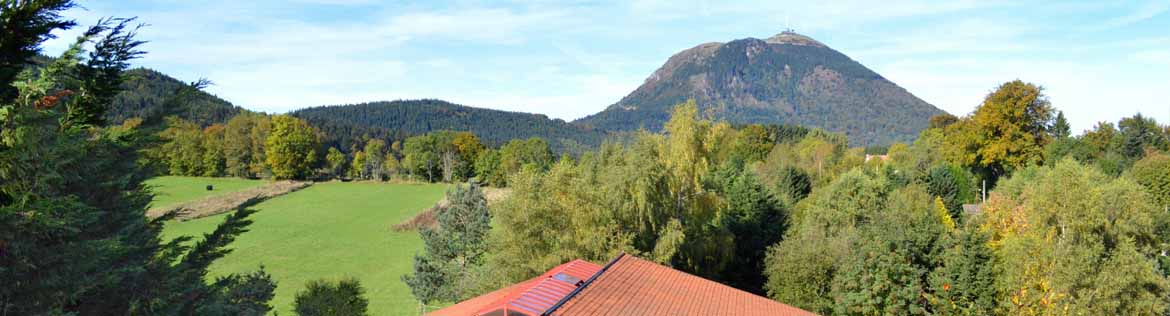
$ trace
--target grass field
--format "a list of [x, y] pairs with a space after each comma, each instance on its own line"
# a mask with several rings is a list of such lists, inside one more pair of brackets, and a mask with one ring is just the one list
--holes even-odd
[[[210, 178], [196, 177], [164, 176], [147, 180], [146, 184], [153, 187], [155, 194], [151, 207], [163, 207], [191, 201], [211, 195], [232, 192], [262, 185], [268, 182], [261, 180], [252, 180], [236, 178]], [[206, 191], [207, 184], [215, 186], [213, 191]]]
[[[367, 292], [371, 315], [415, 315], [417, 304], [399, 278], [410, 271], [413, 255], [423, 247], [417, 232], [393, 232], [390, 227], [426, 208], [442, 198], [447, 186], [435, 184], [317, 183], [306, 189], [266, 201], [255, 206], [259, 212], [251, 216], [254, 221], [249, 230], [232, 244], [233, 252], [213, 265], [211, 277], [233, 272], [252, 271], [262, 265], [279, 282], [273, 304], [281, 315], [291, 315], [292, 296], [309, 280], [323, 278], [334, 280], [351, 276], [360, 279]], [[213, 229], [226, 214], [188, 221], [170, 223], [164, 233], [166, 240], [182, 235], [198, 236]]]

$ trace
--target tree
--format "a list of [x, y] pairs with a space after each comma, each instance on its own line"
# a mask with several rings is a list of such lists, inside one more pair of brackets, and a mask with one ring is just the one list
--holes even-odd
[[249, 160], [249, 171], [253, 176], [266, 178], [272, 175], [272, 171], [266, 156], [268, 151], [267, 145], [273, 126], [273, 119], [265, 115], [261, 115], [256, 117], [249, 136], [251, 144], [250, 149], [251, 156]]
[[316, 150], [318, 143], [317, 135], [313, 128], [305, 121], [291, 116], [279, 115], [272, 118], [272, 129], [265, 143], [266, 159], [267, 164], [276, 179], [305, 179], [310, 173], [317, 157]]
[[31, 62], [32, 58], [40, 52], [39, 47], [40, 43], [57, 37], [51, 32], [54, 30], [69, 29], [76, 25], [75, 21], [63, 17], [59, 14], [77, 5], [71, 0], [40, 0], [38, 1], [7, 1], [0, 3], [0, 24], [0, 104], [8, 104], [18, 97], [18, 89], [11, 85], [17, 77]]
[[365, 153], [361, 151], [356, 151], [354, 155], [349, 172], [349, 174], [351, 177], [360, 179], [362, 177], [361, 170], [361, 166], [365, 166], [365, 161], [368, 159]]
[[1001, 176], [1012, 170], [1023, 167], [1031, 163], [1042, 161], [1043, 147], [1049, 142], [1048, 127], [1052, 119], [1052, 108], [1047, 98], [1042, 92], [1042, 87], [1016, 80], [1003, 84], [985, 98], [983, 102], [975, 111], [972, 118], [974, 123], [978, 149], [976, 153], [980, 166], [987, 168], [993, 176]]
[[787, 213], [762, 185], [758, 182], [751, 172], [739, 172], [725, 190], [726, 200], [729, 204], [723, 218], [723, 226], [727, 227], [734, 236], [735, 255], [731, 263], [734, 268], [724, 273], [723, 278], [728, 284], [740, 289], [763, 295], [765, 278], [762, 273], [764, 266], [765, 252], [768, 247], [780, 241], [787, 227]]
[[966, 225], [948, 240], [949, 245], [942, 255], [941, 265], [932, 272], [930, 278], [931, 291], [930, 300], [932, 308], [938, 315], [992, 315], [996, 305], [996, 300], [994, 254], [987, 244], [989, 238], [974, 225]]
[[410, 287], [415, 297], [423, 304], [442, 301], [460, 301], [467, 298], [472, 294], [467, 290], [475, 268], [483, 264], [487, 248], [486, 238], [490, 229], [491, 217], [482, 190], [474, 183], [448, 190], [447, 198], [451, 204], [436, 209], [437, 228], [421, 228], [420, 234], [424, 242], [424, 253], [416, 254], [413, 273], [402, 277], [403, 282]]
[[224, 152], [224, 138], [225, 126], [220, 124], [214, 124], [204, 129], [202, 137], [202, 142], [201, 146], [203, 150], [202, 166], [203, 176], [212, 177], [223, 176], [226, 166]]
[[1153, 204], [1141, 186], [1126, 178], [1111, 178], [1098, 170], [1066, 159], [1051, 167], [1033, 167], [1018, 172], [997, 187], [983, 208], [986, 219], [980, 228], [990, 233], [989, 242], [1003, 268], [998, 270], [996, 288], [1002, 302], [1011, 302], [1001, 307], [1008, 313], [1130, 314], [1161, 315], [1166, 312], [1167, 289], [1164, 275], [1155, 271], [1167, 240], [1164, 231], [1168, 221], [1166, 210]]
[[[209, 284], [205, 280], [210, 264], [232, 251], [226, 247], [251, 224], [247, 217], [254, 212], [245, 206], [228, 215], [216, 229], [192, 245], [190, 237], [180, 237], [163, 243], [161, 233], [164, 223], [175, 215], [149, 220], [144, 214], [152, 196], [143, 182], [149, 174], [138, 162], [139, 154], [150, 138], [141, 134], [134, 119], [120, 126], [101, 127], [90, 118], [102, 117], [110, 99], [99, 96], [61, 100], [69, 93], [87, 87], [115, 86], [118, 80], [104, 74], [86, 77], [96, 82], [80, 83], [70, 76], [77, 67], [91, 67], [78, 62], [83, 47], [92, 43], [95, 55], [114, 69], [123, 70], [130, 56], [104, 50], [122, 48], [104, 44], [104, 39], [133, 37], [123, 27], [101, 23], [83, 34], [63, 55], [46, 66], [22, 70], [16, 84], [1, 76], [0, 87], [16, 86], [16, 98], [0, 100], [0, 285], [0, 315], [261, 315], [268, 312], [274, 283], [262, 270], [258, 273], [224, 276]], [[10, 34], [8, 30], [38, 23], [36, 19], [55, 19], [68, 1], [0, 1], [5, 36], [45, 39], [54, 27], [34, 31], [42, 34]], [[5, 66], [18, 62], [9, 56], [10, 42], [4, 39]]]
[[923, 180], [926, 187], [927, 192], [942, 199], [945, 209], [949, 211], [951, 217], [957, 221], [961, 221], [962, 217], [962, 205], [974, 199], [974, 189], [966, 172], [957, 166], [945, 163], [942, 163], [930, 169]]
[[1067, 138], [1071, 136], [1071, 128], [1069, 124], [1062, 111], [1058, 111], [1057, 115], [1050, 129], [1050, 134], [1053, 140], [1059, 140]]
[[366, 158], [362, 165], [355, 166], [355, 168], [360, 168], [360, 173], [364, 179], [371, 180], [382, 180], [383, 174], [383, 170], [382, 165], [385, 160], [384, 158], [387, 153], [386, 149], [386, 145], [384, 141], [377, 139], [370, 139], [366, 144], [362, 152], [365, 154]]
[[349, 278], [334, 283], [324, 280], [315, 280], [307, 282], [305, 289], [296, 294], [294, 300], [294, 314], [301, 316], [363, 316], [367, 315], [368, 300], [364, 297], [365, 290], [357, 279]]
[[429, 181], [436, 181], [441, 172], [440, 165], [440, 158], [438, 141], [434, 135], [428, 134], [411, 137], [407, 139], [403, 146], [403, 150], [404, 158], [402, 162], [402, 167], [409, 173], [414, 176], [420, 176]]
[[921, 295], [924, 286], [921, 282], [923, 271], [913, 265], [905, 249], [892, 245], [883, 245], [872, 243], [866, 243], [856, 256], [847, 258], [840, 274], [835, 277], [833, 289], [835, 293], [836, 315], [927, 315]]
[[191, 122], [173, 116], [167, 118], [167, 128], [160, 133], [160, 137], [165, 141], [159, 148], [158, 154], [165, 162], [171, 175], [198, 176], [203, 174], [205, 164], [203, 144], [203, 132], [199, 126]]
[[929, 129], [943, 129], [959, 121], [959, 118], [951, 114], [946, 113], [934, 115], [930, 118], [930, 122]]
[[507, 184], [507, 176], [502, 168], [499, 151], [492, 149], [487, 149], [480, 154], [475, 163], [476, 175], [478, 182], [494, 187], [505, 187]]
[[1140, 159], [1145, 153], [1147, 149], [1159, 150], [1164, 151], [1170, 148], [1170, 141], [1162, 131], [1162, 129], [1153, 118], [1145, 117], [1139, 113], [1131, 117], [1121, 119], [1118, 125], [1121, 149], [1121, 154], [1133, 160]]
[[485, 147], [476, 135], [469, 132], [458, 132], [453, 135], [451, 142], [451, 147], [457, 160], [452, 172], [455, 181], [466, 181], [475, 175], [475, 163], [480, 155], [485, 149]]
[[524, 140], [516, 139], [508, 142], [499, 149], [501, 165], [506, 175], [514, 174], [519, 171], [525, 165], [532, 164], [540, 170], [547, 170], [552, 163], [554, 158], [548, 143], [543, 139], [534, 137]]
[[1147, 156], [1135, 164], [1130, 172], [1133, 178], [1146, 189], [1147, 192], [1152, 196], [1154, 201], [1163, 207], [1170, 207], [1170, 155], [1159, 153], [1154, 153]]
[[225, 174], [236, 177], [249, 178], [255, 176], [251, 169], [253, 155], [253, 151], [259, 149], [253, 148], [252, 131], [257, 123], [257, 115], [249, 113], [241, 113], [231, 118], [226, 124], [224, 129], [223, 152], [225, 163]]
[[326, 155], [327, 168], [330, 175], [334, 177], [343, 177], [346, 173], [346, 167], [347, 157], [339, 150], [335, 147], [330, 147]]
[[388, 177], [397, 177], [400, 172], [401, 168], [401, 164], [392, 152], [387, 152], [385, 156], [384, 161], [382, 164], [382, 174]]

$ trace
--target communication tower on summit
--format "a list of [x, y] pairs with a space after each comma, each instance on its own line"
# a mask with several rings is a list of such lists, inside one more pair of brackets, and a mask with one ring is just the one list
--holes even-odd
[[786, 12], [785, 27], [784, 31], [781, 33], [795, 33], [795, 31], [791, 28], [790, 21], [790, 13]]

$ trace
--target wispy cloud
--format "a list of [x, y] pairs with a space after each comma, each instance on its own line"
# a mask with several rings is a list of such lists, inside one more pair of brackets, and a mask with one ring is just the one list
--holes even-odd
[[1145, 3], [1136, 9], [1129, 13], [1109, 20], [1103, 24], [1103, 28], [1113, 28], [1125, 26], [1144, 21], [1163, 14], [1170, 10], [1170, 1], [1162, 0], [1158, 0]]

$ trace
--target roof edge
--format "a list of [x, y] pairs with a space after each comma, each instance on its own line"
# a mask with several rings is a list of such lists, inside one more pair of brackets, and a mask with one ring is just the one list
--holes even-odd
[[588, 286], [604, 273], [613, 265], [626, 255], [626, 253], [622, 252], [599, 270], [587, 280], [571, 292], [563, 297], [547, 310], [540, 315], [542, 316], [549, 316]]

